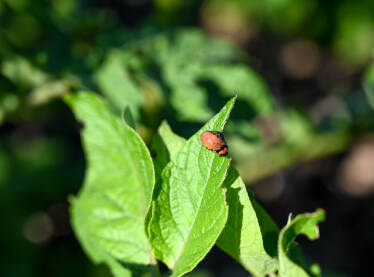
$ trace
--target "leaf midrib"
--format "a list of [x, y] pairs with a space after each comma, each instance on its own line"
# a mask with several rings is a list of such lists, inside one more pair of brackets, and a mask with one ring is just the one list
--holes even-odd
[[[182, 255], [188, 240], [192, 230], [195, 225], [197, 217], [199, 213], [200, 212], [196, 212], [195, 215], [193, 222], [191, 225], [190, 230], [189, 230], [185, 240], [182, 248], [175, 261], [173, 266], [171, 267], [174, 269]], [[214, 161], [215, 156], [213, 156], [211, 160], [211, 165], [210, 163], [209, 170], [207, 176], [207, 180], [206, 180], [203, 194], [201, 198], [200, 199], [197, 211], [200, 211], [201, 207], [202, 200], [203, 200], [205, 195], [208, 182], [210, 178], [212, 167], [212, 165]], [[201, 153], [202, 149], [201, 147], [200, 150], [199, 154]]]

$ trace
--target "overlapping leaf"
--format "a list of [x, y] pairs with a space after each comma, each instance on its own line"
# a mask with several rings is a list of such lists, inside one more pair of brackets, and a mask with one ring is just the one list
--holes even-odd
[[[279, 231], [276, 225], [265, 211], [256, 202], [251, 195], [248, 194], [243, 182], [235, 169], [231, 165], [227, 176], [222, 186], [227, 189], [226, 196], [226, 200], [229, 207], [229, 214], [225, 227], [216, 243], [223, 250], [244, 266], [246, 269], [256, 276], [262, 276], [275, 270], [278, 262], [272, 257], [276, 255], [276, 249], [277, 239]], [[162, 170], [170, 160], [175, 156], [186, 140], [172, 132], [168, 124], [163, 122], [153, 142], [152, 149], [155, 155], [154, 164], [157, 172], [157, 168]]]
[[84, 186], [80, 193], [78, 198], [72, 201], [72, 221], [74, 230], [88, 255], [97, 263], [105, 262], [109, 265], [116, 276], [122, 276], [129, 273], [127, 268], [133, 272], [145, 270], [147, 265], [153, 262], [144, 227], [144, 221], [151, 201], [154, 183], [154, 172], [150, 155], [145, 145], [137, 133], [112, 113], [108, 105], [94, 94], [88, 93], [80, 93], [66, 97], [66, 101], [70, 105], [78, 120], [84, 124], [82, 137], [87, 163], [87, 168]]

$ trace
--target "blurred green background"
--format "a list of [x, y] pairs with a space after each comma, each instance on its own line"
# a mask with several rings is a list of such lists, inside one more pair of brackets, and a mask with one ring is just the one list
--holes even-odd
[[[289, 212], [298, 213], [321, 207], [327, 210], [327, 219], [321, 228], [321, 239], [315, 242], [300, 240], [305, 251], [325, 269], [351, 276], [367, 276], [372, 272], [371, 262], [374, 255], [365, 251], [374, 247], [374, 208], [373, 204], [374, 178], [374, 67], [374, 2], [370, 0], [357, 1], [287, 0], [207, 0], [201, 1], [151, 0], [0, 0], [0, 210], [2, 217], [0, 244], [3, 250], [0, 265], [1, 276], [110, 276], [105, 266], [93, 266], [82, 251], [73, 234], [69, 223], [68, 196], [78, 192], [84, 177], [85, 163], [79, 136], [80, 126], [60, 97], [69, 92], [91, 90], [100, 94], [110, 102], [115, 112], [133, 118], [137, 130], [148, 145], [162, 120], [166, 119], [176, 133], [186, 137], [191, 135], [231, 97], [237, 93], [239, 99], [224, 133], [233, 159], [247, 184], [280, 226], [285, 224]], [[215, 248], [192, 274], [196, 276], [248, 276], [244, 269]]]

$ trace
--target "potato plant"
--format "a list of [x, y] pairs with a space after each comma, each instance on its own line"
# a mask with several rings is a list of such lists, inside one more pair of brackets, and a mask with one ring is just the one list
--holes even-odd
[[318, 266], [307, 261], [294, 241], [299, 234], [304, 234], [310, 239], [315, 239], [319, 236], [317, 223], [324, 219], [324, 212], [320, 210], [310, 214], [301, 214], [294, 218], [290, 216], [286, 225], [280, 230], [270, 217], [255, 200], [233, 165], [229, 156], [221, 156], [201, 145], [200, 134], [207, 130], [223, 132], [225, 124], [228, 120], [235, 103], [236, 97], [228, 101], [222, 109], [189, 138], [185, 139], [175, 134], [167, 123], [163, 122], [153, 140], [152, 146], [149, 150], [140, 136], [125, 120], [112, 111], [108, 103], [95, 94], [87, 92], [66, 95], [65, 99], [73, 111], [78, 121], [83, 122], [82, 138], [87, 164], [86, 174], [84, 184], [78, 196], [71, 198], [71, 215], [74, 230], [84, 250], [94, 263], [103, 263], [109, 266], [114, 276], [135, 276], [145, 274], [161, 276], [158, 263], [162, 262], [169, 268], [171, 276], [182, 276], [194, 269], [215, 244], [239, 263], [254, 276], [320, 276], [321, 272]]

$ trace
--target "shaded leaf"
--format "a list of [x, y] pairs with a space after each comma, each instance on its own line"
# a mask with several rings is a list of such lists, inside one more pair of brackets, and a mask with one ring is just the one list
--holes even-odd
[[127, 105], [124, 110], [122, 112], [121, 116], [122, 120], [132, 128], [135, 130], [136, 125], [135, 120], [132, 115], [130, 108]]
[[173, 159], [183, 145], [187, 140], [175, 134], [171, 129], [167, 122], [163, 121], [158, 130], [153, 140], [152, 144], [151, 149], [153, 156], [153, 161], [155, 169], [156, 175], [156, 179], [161, 177], [161, 173], [164, 168], [169, 162], [172, 158]]
[[221, 232], [227, 219], [228, 208], [225, 204], [225, 192], [220, 186], [224, 179], [230, 162], [229, 158], [220, 156], [216, 153], [208, 150], [201, 145], [200, 134], [206, 130], [222, 131], [233, 106], [235, 98], [225, 105], [223, 109], [200, 130], [188, 140], [166, 166], [161, 174], [159, 195], [155, 195], [152, 216], [149, 227], [150, 240], [155, 256], [173, 270], [172, 276], [180, 276], [192, 270], [211, 248]]
[[89, 93], [81, 93], [66, 96], [66, 100], [74, 112], [76, 116], [84, 125], [82, 137], [87, 163], [87, 169], [84, 185], [77, 199], [72, 200], [72, 225], [85, 251], [95, 263], [106, 263], [117, 276], [122, 276], [129, 269], [133, 271], [140, 271], [147, 270], [147, 265], [153, 262], [145, 232], [144, 223], [146, 214], [150, 205], [154, 183], [154, 173], [150, 155], [145, 145], [138, 134], [111, 112], [109, 106], [96, 95]]

